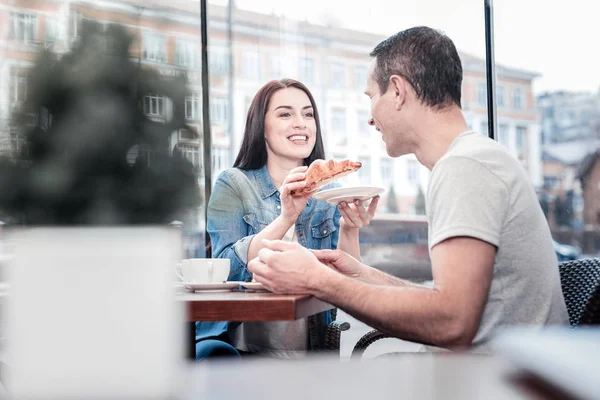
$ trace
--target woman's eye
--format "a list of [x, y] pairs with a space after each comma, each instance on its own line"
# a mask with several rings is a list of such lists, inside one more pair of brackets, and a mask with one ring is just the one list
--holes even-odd
[[286, 117], [284, 118], [290, 117], [290, 113], [283, 113], [279, 115], [281, 116], [279, 117]]
[[304, 115], [309, 118], [313, 118], [314, 116], [315, 115], [311, 112], [307, 113]]

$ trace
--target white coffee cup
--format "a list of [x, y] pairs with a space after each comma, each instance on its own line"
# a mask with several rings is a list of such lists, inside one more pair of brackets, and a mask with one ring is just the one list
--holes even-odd
[[184, 259], [181, 263], [181, 272], [180, 277], [183, 282], [200, 284], [213, 283], [220, 283], [226, 281], [229, 275], [230, 267], [230, 259], [214, 258], [196, 258], [194, 259]]

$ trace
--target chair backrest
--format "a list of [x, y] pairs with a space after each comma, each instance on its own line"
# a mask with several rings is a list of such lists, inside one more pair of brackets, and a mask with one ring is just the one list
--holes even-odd
[[565, 262], [559, 264], [561, 284], [569, 316], [571, 326], [600, 324], [600, 258], [589, 258]]

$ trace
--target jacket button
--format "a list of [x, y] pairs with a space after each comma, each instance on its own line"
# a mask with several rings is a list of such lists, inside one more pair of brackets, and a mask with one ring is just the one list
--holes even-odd
[[282, 206], [278, 205], [276, 207], [277, 210], [281, 209], [281, 207]]
[[324, 234], [328, 234], [326, 233], [329, 231], [325, 230], [323, 232]]

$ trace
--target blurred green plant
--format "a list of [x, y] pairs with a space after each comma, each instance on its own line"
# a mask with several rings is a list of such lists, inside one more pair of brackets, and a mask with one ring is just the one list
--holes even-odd
[[[104, 26], [90, 21], [84, 21], [80, 38], [69, 53], [60, 55], [47, 51], [42, 53], [29, 75], [27, 99], [12, 117], [13, 134], [24, 139], [17, 155], [0, 159], [0, 209], [14, 221], [30, 225], [79, 225], [158, 224], [167, 223], [188, 210], [198, 207], [201, 201], [196, 171], [191, 163], [177, 152], [171, 153], [169, 137], [178, 130], [188, 128], [185, 122], [185, 96], [189, 95], [185, 76], [164, 77], [154, 70], [145, 68], [129, 55], [133, 38], [124, 27], [117, 25]], [[144, 102], [158, 114], [160, 122], [148, 117]]]

